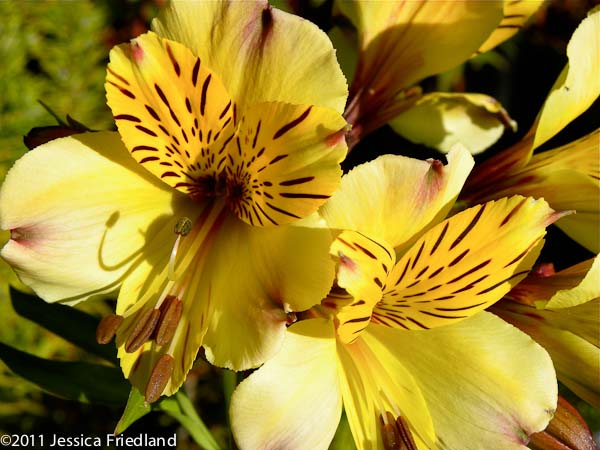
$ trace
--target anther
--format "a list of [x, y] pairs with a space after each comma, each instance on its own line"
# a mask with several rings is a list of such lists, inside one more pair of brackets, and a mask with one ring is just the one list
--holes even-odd
[[174, 296], [171, 295], [166, 297], [165, 301], [160, 305], [160, 317], [159, 322], [156, 328], [155, 340], [158, 345], [164, 345], [170, 342], [177, 328], [182, 314], [183, 306], [183, 302]]
[[164, 354], [158, 361], [154, 367], [145, 390], [145, 398], [147, 402], [152, 403], [159, 399], [167, 384], [173, 372], [174, 364], [174, 360], [172, 356], [168, 354]]
[[157, 309], [149, 309], [143, 313], [135, 323], [133, 329], [130, 333], [126, 342], [125, 347], [126, 352], [132, 353], [139, 349], [143, 344], [147, 342], [154, 331], [158, 322], [160, 315], [160, 311]]
[[181, 217], [177, 222], [174, 228], [174, 231], [177, 237], [173, 246], [169, 261], [168, 268], [168, 276], [169, 280], [174, 281], [175, 279], [175, 263], [179, 245], [182, 237], [188, 235], [192, 228], [193, 223], [190, 218], [185, 217]]
[[123, 316], [118, 315], [114, 314], [111, 314], [104, 317], [100, 322], [96, 330], [96, 341], [100, 344], [107, 344], [112, 340], [115, 335], [118, 328], [123, 321]]
[[380, 415], [382, 441], [385, 450], [417, 450], [417, 447], [407, 422], [402, 416], [395, 417], [391, 412], [386, 411], [385, 415]]

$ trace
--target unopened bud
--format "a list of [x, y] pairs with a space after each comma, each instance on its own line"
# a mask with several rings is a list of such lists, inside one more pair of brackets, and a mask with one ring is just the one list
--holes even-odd
[[530, 439], [529, 448], [533, 450], [597, 450], [593, 437], [585, 421], [573, 406], [563, 398], [559, 396], [558, 406], [553, 418], [546, 429], [541, 432], [533, 434]]

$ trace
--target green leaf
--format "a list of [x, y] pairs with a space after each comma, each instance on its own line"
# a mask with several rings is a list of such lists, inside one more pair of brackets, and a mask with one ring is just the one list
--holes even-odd
[[132, 387], [125, 409], [122, 416], [116, 426], [114, 433], [116, 435], [122, 434], [125, 430], [139, 419], [147, 414], [151, 411], [151, 406], [145, 399], [138, 389]]
[[162, 400], [159, 404], [159, 408], [175, 419], [188, 431], [195, 442], [204, 450], [220, 450], [219, 446], [214, 438], [202, 420], [196, 412], [189, 398], [180, 390], [172, 397]]
[[125, 380], [120, 370], [112, 367], [83, 362], [60, 361], [41, 358], [0, 343], [0, 359], [16, 374], [32, 382], [44, 390], [55, 395], [84, 403], [119, 404], [124, 404], [127, 400], [130, 385]]
[[79, 310], [64, 305], [47, 303], [37, 297], [23, 293], [11, 287], [10, 292], [13, 308], [20, 315], [40, 325], [86, 351], [110, 361], [117, 365], [116, 348], [112, 345], [101, 345], [96, 342], [95, 333], [99, 320], [95, 317]]

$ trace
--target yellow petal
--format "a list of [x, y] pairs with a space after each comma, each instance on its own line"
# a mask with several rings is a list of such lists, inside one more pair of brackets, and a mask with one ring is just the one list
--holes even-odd
[[528, 334], [547, 350], [551, 357], [557, 373], [558, 379], [579, 396], [596, 407], [600, 409], [600, 385], [598, 377], [600, 373], [600, 344], [598, 334], [598, 330], [600, 326], [600, 300], [596, 299], [577, 306], [556, 310], [537, 310], [531, 307], [511, 302], [503, 302], [493, 306], [493, 312]]
[[450, 2], [427, 1], [417, 2], [405, 1], [372, 2], [366, 1], [338, 1], [337, 6], [351, 20], [358, 30], [360, 47], [362, 52], [353, 86], [364, 86], [377, 93], [386, 92], [391, 99], [397, 92], [426, 77], [453, 68], [466, 60], [476, 51], [502, 19], [502, 1]]
[[385, 327], [373, 327], [369, 329], [371, 334], [389, 349], [401, 350], [399, 358], [401, 362], [412, 375], [427, 403], [440, 448], [471, 450], [492, 448], [500, 450], [525, 448], [529, 435], [545, 428], [551, 418], [557, 402], [557, 385], [551, 359], [546, 352], [526, 335], [489, 313], [483, 312], [460, 323], [432, 330], [402, 332]]
[[294, 320], [293, 311], [303, 311], [320, 302], [328, 293], [334, 279], [334, 264], [328, 253], [332, 238], [329, 229], [311, 228], [307, 226], [289, 226], [265, 229], [250, 226], [231, 216], [222, 226], [214, 243], [215, 251], [210, 254], [207, 265], [211, 282], [211, 297], [219, 300], [213, 302], [214, 311], [204, 342], [207, 358], [212, 364], [236, 370], [243, 370], [258, 366], [278, 351], [284, 336], [287, 324]]
[[383, 243], [377, 242], [357, 232], [345, 231], [340, 234], [331, 246], [330, 253], [339, 259], [339, 267], [337, 277], [337, 285], [352, 295], [354, 301], [339, 310], [335, 316], [339, 323], [337, 332], [341, 342], [348, 343], [354, 341], [370, 322], [371, 315], [374, 305], [381, 300], [382, 288], [395, 261], [394, 249]]
[[480, 47], [477, 53], [483, 53], [492, 49], [508, 39], [518, 32], [523, 27], [527, 21], [539, 8], [543, 4], [543, 0], [530, 0], [524, 1], [504, 0], [504, 12], [502, 20], [496, 29]]
[[117, 133], [100, 132], [83, 134], [51, 141], [28, 153], [16, 163], [7, 176], [0, 195], [0, 212], [2, 229], [12, 230], [12, 238], [3, 249], [2, 255], [15, 269], [23, 282], [33, 288], [40, 296], [48, 301], [77, 302], [93, 295], [115, 290], [132, 266], [146, 254], [150, 254], [173, 235], [173, 225], [167, 222], [177, 210], [185, 207], [187, 199], [159, 182], [132, 159], [123, 145]]
[[284, 224], [307, 216], [312, 213], [332, 195], [339, 183], [341, 176], [340, 163], [346, 155], [346, 146], [343, 136], [346, 123], [340, 114], [330, 109], [313, 106], [303, 106], [278, 103], [261, 103], [251, 107], [242, 118], [238, 133], [231, 145], [230, 156], [230, 183], [234, 186], [228, 198], [231, 207], [239, 218], [252, 225], [261, 226]]
[[462, 143], [472, 155], [481, 153], [497, 141], [502, 135], [507, 126], [516, 127], [500, 103], [493, 98], [482, 94], [463, 94], [431, 93], [425, 95], [411, 108], [402, 113], [389, 123], [393, 129], [412, 142], [429, 146], [446, 153], [457, 143]]
[[210, 190], [206, 184], [217, 178], [219, 168], [227, 159], [227, 145], [233, 137], [236, 108], [217, 75], [188, 49], [179, 43], [160, 38], [150, 31], [127, 44], [116, 47], [111, 51], [106, 84], [108, 104], [112, 111], [122, 138], [135, 160], [167, 184], [192, 195], [203, 195], [196, 190]]
[[291, 326], [287, 333], [281, 351], [239, 385], [232, 396], [230, 414], [232, 431], [241, 450], [267, 449], [315, 450], [328, 448], [340, 420], [342, 404], [336, 365], [336, 343], [332, 323], [321, 319], [310, 319]]
[[357, 167], [344, 177], [338, 190], [330, 200], [319, 210], [330, 227], [358, 231], [380, 242], [386, 242], [400, 251], [437, 221], [442, 219], [449, 211], [474, 163], [469, 153], [463, 148], [457, 147], [447, 155], [448, 165], [444, 166], [438, 161], [422, 161], [400, 156], [382, 156], [371, 162]]
[[596, 99], [600, 93], [600, 7], [595, 7], [581, 23], [574, 33], [567, 47], [567, 54], [569, 62], [557, 79], [536, 121], [537, 126], [532, 150], [537, 148], [552, 137], [587, 109]]
[[228, 92], [242, 110], [254, 103], [270, 101], [326, 106], [342, 113], [346, 101], [347, 93], [346, 81], [335, 58], [335, 51], [325, 33], [312, 23], [295, 16], [270, 7], [266, 0], [244, 2], [172, 1], [153, 23], [153, 28], [159, 35], [182, 43], [203, 60], [222, 80]]
[[424, 329], [436, 327], [467, 318], [497, 301], [515, 285], [524, 278], [534, 263], [539, 253], [546, 226], [558, 218], [544, 201], [516, 196], [477, 206], [464, 211], [439, 224], [423, 235], [399, 261], [390, 274], [387, 280], [382, 301], [376, 306], [373, 316], [375, 322], [407, 329]]
[[388, 411], [395, 417], [402, 416], [410, 426], [410, 431], [420, 448], [431, 448], [434, 441], [434, 430], [426, 401], [410, 370], [402, 362], [403, 347], [393, 347], [385, 340], [377, 339], [377, 333], [371, 334], [371, 330], [384, 327], [371, 326], [352, 344], [344, 345], [338, 344], [338, 353], [339, 369], [345, 412], [358, 450], [374, 450], [383, 448], [380, 417]]

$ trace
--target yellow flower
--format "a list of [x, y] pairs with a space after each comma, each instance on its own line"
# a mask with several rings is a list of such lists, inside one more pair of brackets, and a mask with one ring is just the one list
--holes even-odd
[[339, 261], [336, 287], [309, 318], [291, 326], [281, 351], [239, 385], [232, 399], [231, 424], [240, 449], [273, 448], [300, 449], [326, 449], [337, 427], [343, 403], [356, 445], [360, 450], [402, 448], [519, 449], [527, 443], [529, 435], [545, 428], [556, 406], [557, 386], [552, 363], [546, 352], [526, 335], [483, 309], [498, 300], [526, 275], [539, 252], [546, 227], [561, 215], [552, 211], [544, 201], [516, 196], [480, 205], [444, 220], [474, 162], [464, 148], [449, 152], [447, 167], [436, 161], [418, 161], [403, 157], [384, 156], [357, 168], [344, 177], [339, 190], [320, 211], [330, 227], [342, 230], [330, 250]]
[[568, 235], [594, 253], [600, 252], [600, 134], [600, 128], [576, 141], [541, 153], [533, 154], [536, 149], [548, 141], [588, 108], [600, 96], [600, 7], [595, 7], [574, 33], [567, 47], [568, 63], [556, 81], [531, 129], [522, 140], [476, 167], [460, 197], [468, 203], [477, 203], [516, 194], [545, 198], [553, 208], [561, 210], [575, 210], [576, 214], [567, 217], [556, 224]]
[[347, 152], [343, 136], [346, 124], [341, 115], [346, 96], [346, 84], [327, 36], [309, 22], [271, 8], [267, 2], [222, 2], [173, 2], [153, 24], [154, 30], [111, 50], [106, 81], [107, 99], [120, 131], [81, 134], [43, 144], [19, 160], [8, 174], [0, 196], [1, 227], [12, 232], [2, 254], [22, 279], [44, 299], [72, 304], [120, 288], [116, 314], [103, 321], [98, 331], [99, 340], [106, 343], [116, 331], [122, 368], [126, 376], [152, 400], [179, 389], [202, 344], [211, 363], [239, 370], [259, 365], [279, 348], [292, 311], [308, 309], [326, 296], [335, 272], [327, 253], [331, 240], [330, 231], [319, 227], [313, 212], [335, 191], [342, 173], [339, 164]]
[[[445, 152], [450, 149], [446, 141], [451, 133], [457, 141], [467, 142], [472, 153], [478, 153], [497, 140], [508, 122], [503, 120], [504, 111], [497, 101], [487, 96], [468, 94], [430, 94], [420, 100], [420, 88], [413, 86], [425, 78], [451, 69], [466, 61], [478, 51], [487, 51], [514, 34], [537, 9], [542, 4], [540, 0], [521, 2], [506, 0], [456, 2], [446, 1], [362, 1], [340, 0], [335, 3], [340, 12], [349, 19], [356, 29], [358, 56], [347, 72], [354, 74], [345, 116], [354, 127], [348, 136], [350, 149], [364, 136], [388, 122], [402, 135], [413, 141], [435, 146]], [[425, 115], [428, 126], [425, 132], [419, 124], [422, 120]], [[433, 128], [444, 136], [432, 134]]]

